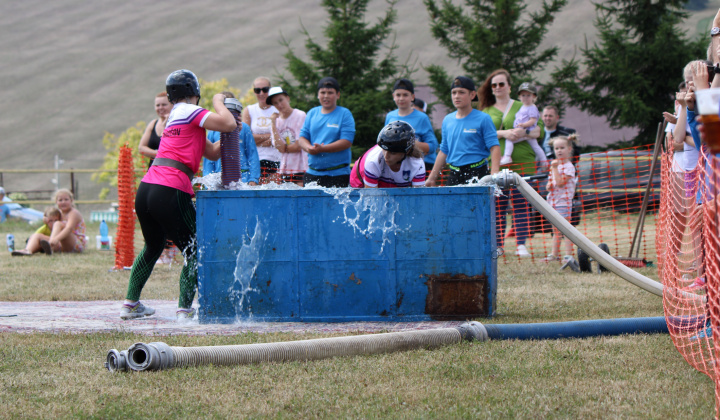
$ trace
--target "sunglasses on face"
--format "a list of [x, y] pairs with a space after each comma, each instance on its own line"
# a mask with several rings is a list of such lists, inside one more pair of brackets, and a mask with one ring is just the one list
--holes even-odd
[[260, 88], [255, 88], [253, 89], [255, 93], [256, 94], [260, 94], [261, 92], [268, 93], [270, 89], [270, 87], [264, 87]]
[[505, 82], [500, 82], [498, 83], [493, 83], [491, 84], [491, 88], [494, 88], [492, 89], [499, 87], [499, 88], [503, 88], [506, 84]]

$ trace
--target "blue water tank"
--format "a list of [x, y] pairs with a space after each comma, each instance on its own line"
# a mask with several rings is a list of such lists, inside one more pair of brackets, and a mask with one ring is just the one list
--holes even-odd
[[493, 316], [495, 309], [496, 277], [497, 271], [494, 197], [492, 187], [444, 187], [350, 190], [293, 189], [277, 190], [199, 191], [197, 195], [197, 214], [200, 323], [225, 323], [239, 321], [292, 321], [313, 322], [446, 320]]

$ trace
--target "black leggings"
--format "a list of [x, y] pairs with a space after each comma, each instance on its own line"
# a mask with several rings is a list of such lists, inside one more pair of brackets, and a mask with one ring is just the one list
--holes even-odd
[[141, 182], [137, 192], [135, 207], [145, 242], [145, 246], [135, 260], [131, 272], [126, 299], [134, 301], [139, 300], [141, 292], [165, 246], [166, 239], [170, 239], [183, 254], [185, 261], [180, 277], [180, 294], [178, 308], [191, 308], [197, 286], [196, 241], [196, 213], [194, 205], [189, 194], [174, 188], [155, 184], [149, 184]]

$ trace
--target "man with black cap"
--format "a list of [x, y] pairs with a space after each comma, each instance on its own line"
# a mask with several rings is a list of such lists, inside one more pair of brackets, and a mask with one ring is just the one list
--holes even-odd
[[300, 133], [299, 144], [302, 149], [308, 153], [308, 170], [303, 177], [304, 185], [314, 182], [323, 187], [348, 187], [350, 178], [351, 148], [355, 133], [355, 122], [351, 112], [346, 108], [336, 105], [340, 95], [340, 85], [334, 77], [324, 77], [318, 84], [318, 98], [321, 105], [312, 109], [308, 113]]
[[[474, 82], [469, 77], [457, 76], [451, 85], [452, 100], [457, 111], [446, 116], [442, 124], [442, 140], [433, 169], [426, 182], [426, 186], [435, 186], [441, 170], [447, 165], [450, 171], [446, 185], [458, 185], [466, 183], [474, 178], [479, 179], [488, 174], [498, 172], [501, 155], [497, 132], [490, 116], [473, 108], [472, 103], [477, 100], [477, 94]], [[488, 158], [491, 158], [491, 168], [488, 168]]]
[[392, 122], [398, 121], [402, 121], [406, 122], [412, 126], [417, 137], [416, 144], [424, 154], [424, 162], [427, 171], [431, 170], [435, 161], [438, 142], [431, 124], [429, 117], [425, 113], [418, 111], [414, 108], [414, 85], [410, 80], [402, 78], [396, 81], [393, 87], [393, 100], [399, 108], [388, 113], [385, 122], [386, 126]]

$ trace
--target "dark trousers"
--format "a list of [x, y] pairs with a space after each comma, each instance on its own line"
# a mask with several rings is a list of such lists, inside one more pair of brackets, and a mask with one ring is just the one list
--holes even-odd
[[464, 167], [460, 167], [460, 170], [456, 171], [451, 169], [448, 174], [446, 185], [451, 186], [467, 184], [471, 180], [476, 177], [478, 180], [487, 175], [489, 175], [489, 169], [487, 164], [474, 168]]
[[304, 185], [307, 185], [311, 182], [316, 182], [319, 186], [327, 188], [344, 188], [349, 186], [350, 180], [350, 175], [326, 176], [319, 176], [305, 173], [303, 177]]

